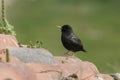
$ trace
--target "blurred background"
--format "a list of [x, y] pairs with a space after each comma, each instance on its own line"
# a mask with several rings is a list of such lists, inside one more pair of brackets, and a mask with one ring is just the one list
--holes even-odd
[[98, 68], [100, 72], [105, 73], [110, 73], [119, 72], [120, 70], [120, 19], [120, 0], [15, 0], [13, 4], [7, 6], [7, 18], [10, 23], [15, 26], [16, 36], [19, 42], [23, 44], [28, 44], [30, 40], [34, 42], [38, 40], [43, 42], [43, 48], [45, 48], [49, 50], [53, 55], [59, 56], [63, 55], [63, 54], [66, 50], [62, 45], [60, 38], [61, 37], [61, 33], [59, 29], [56, 27], [65, 24], [70, 24], [73, 28], [74, 31], [78, 37], [80, 37], [83, 43], [85, 48], [88, 52], [84, 54], [83, 52], [77, 52], [76, 56], [85, 61], [90, 61], [94, 63]]

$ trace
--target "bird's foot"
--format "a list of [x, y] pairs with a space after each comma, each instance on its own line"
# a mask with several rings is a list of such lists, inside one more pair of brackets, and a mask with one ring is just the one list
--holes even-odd
[[70, 51], [66, 51], [68, 52], [64, 53], [64, 56], [74, 56], [74, 53], [70, 53]]
[[69, 58], [75, 57], [74, 53], [70, 53], [70, 51], [66, 51], [68, 52], [64, 53], [64, 55], [66, 58], [67, 61]]
[[64, 57], [65, 56], [69, 55], [69, 52], [71, 51], [68, 51], [64, 53]]

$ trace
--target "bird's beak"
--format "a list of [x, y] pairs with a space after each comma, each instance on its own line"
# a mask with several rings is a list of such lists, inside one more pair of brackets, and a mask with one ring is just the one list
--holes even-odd
[[61, 29], [61, 26], [57, 26], [57, 28]]

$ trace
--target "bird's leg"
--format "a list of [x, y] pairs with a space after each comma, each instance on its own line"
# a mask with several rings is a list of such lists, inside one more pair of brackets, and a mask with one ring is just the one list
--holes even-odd
[[71, 57], [75, 57], [75, 54], [74, 53], [70, 54], [70, 51], [67, 51], [67, 52], [63, 54], [66, 56], [66, 60], [67, 60]]
[[63, 54], [65, 55], [69, 55], [69, 51], [70, 53], [69, 49], [68, 51]]
[[69, 55], [73, 57], [76, 55], [73, 53], [71, 54]]
[[65, 52], [64, 55], [65, 57], [66, 55], [66, 60], [67, 60], [69, 55], [71, 55], [69, 53], [70, 51], [69, 50]]

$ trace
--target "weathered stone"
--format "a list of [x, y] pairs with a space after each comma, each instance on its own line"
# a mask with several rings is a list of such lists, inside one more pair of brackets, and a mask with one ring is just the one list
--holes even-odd
[[116, 73], [114, 74], [110, 74], [111, 78], [112, 76], [114, 80], [120, 80], [120, 73]]
[[[30, 80], [34, 79], [33, 80], [113, 80], [114, 79], [110, 76], [106, 74], [101, 74], [93, 63], [87, 61], [83, 61], [75, 57], [55, 57], [56, 63], [57, 64], [49, 64], [33, 63], [25, 63], [25, 65], [22, 64], [24, 63], [18, 62], [18, 64], [15, 64], [10, 63], [6, 64], [6, 63], [1, 65], [0, 63], [0, 75], [2, 75], [2, 77], [0, 77], [0, 80], [2, 79], [6, 79], [9, 78], [7, 79], [18, 80], [27, 80], [25, 79]], [[31, 79], [31, 75], [32, 77], [33, 76], [35, 72], [36, 78], [35, 77]], [[17, 72], [17, 75], [14, 73]], [[12, 74], [12, 76], [8, 75], [11, 74]], [[7, 73], [7, 74], [4, 73], [8, 72]], [[14, 59], [13, 62], [14, 63]], [[23, 74], [25, 75], [22, 75]], [[26, 75], [27, 74], [29, 75]]]
[[15, 47], [19, 47], [17, 39], [13, 36], [10, 35], [0, 34], [0, 50], [5, 49], [7, 48], [5, 47], [11, 46]]
[[54, 58], [50, 52], [42, 48], [38, 49], [23, 48], [17, 47], [9, 47], [7, 48], [9, 52], [10, 57], [11, 56], [12, 56], [16, 57], [22, 61], [22, 62], [29, 63], [34, 63], [49, 64], [55, 64], [56, 63]]
[[102, 78], [104, 80], [114, 80], [113, 77], [109, 76], [111, 75], [105, 74], [98, 74], [98, 76], [97, 74], [98, 78]]
[[33, 69], [35, 72], [37, 76], [37, 80], [59, 80], [60, 76], [61, 77], [62, 74], [61, 70], [62, 71], [60, 67], [58, 66], [60, 65], [54, 64], [45, 64], [31, 63], [26, 63], [27, 66], [29, 66], [29, 68]]
[[36, 80], [36, 76], [34, 72], [30, 69], [28, 69], [30, 68], [24, 65], [25, 64], [20, 64], [6, 63], [0, 63], [0, 80]]
[[69, 58], [61, 57], [56, 57], [57, 62], [62, 69], [62, 71], [64, 75], [64, 76], [68, 76], [74, 74], [76, 74], [79, 80], [84, 80], [93, 76], [94, 76], [99, 73], [99, 72], [95, 65], [87, 61], [82, 61], [79, 59], [75, 57], [67, 57]]
[[9, 59], [9, 62], [16, 63], [22, 62], [19, 60], [19, 59], [13, 56], [9, 56], [9, 54], [7, 59], [6, 57], [6, 49], [2, 49], [4, 50], [0, 50], [0, 62], [4, 62], [4, 63], [8, 61], [6, 60]]
[[30, 67], [30, 68], [34, 70], [37, 76], [37, 80], [98, 80], [97, 76], [95, 75], [99, 74], [99, 72], [94, 64], [91, 63], [86, 61], [82, 61], [75, 57], [68, 57], [70, 58], [62, 57], [55, 57], [57, 64], [42, 64], [36, 63], [38, 64], [34, 63], [26, 63], [26, 65]]

